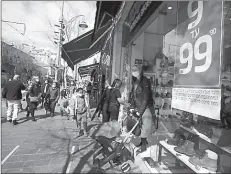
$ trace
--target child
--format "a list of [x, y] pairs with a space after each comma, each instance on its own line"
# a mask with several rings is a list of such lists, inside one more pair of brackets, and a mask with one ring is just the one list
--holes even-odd
[[87, 120], [88, 110], [88, 106], [85, 99], [84, 95], [84, 91], [83, 88], [78, 88], [76, 91], [76, 95], [74, 105], [76, 116], [77, 122], [79, 126], [80, 124], [79, 135], [81, 135], [81, 131], [83, 128], [83, 132], [86, 137], [88, 135], [87, 130]]

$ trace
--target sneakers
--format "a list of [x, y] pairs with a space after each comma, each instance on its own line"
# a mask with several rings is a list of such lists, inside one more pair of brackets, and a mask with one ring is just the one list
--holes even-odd
[[8, 120], [7, 121], [7, 122], [12, 123], [12, 119]]
[[192, 142], [188, 140], [186, 140], [183, 145], [179, 146], [174, 148], [175, 151], [181, 154], [184, 154], [191, 157], [192, 156], [195, 154], [194, 145], [195, 145], [194, 142]]
[[[217, 170], [217, 160], [218, 158], [216, 153], [209, 150], [208, 152], [205, 152], [204, 156], [200, 155], [194, 155], [194, 156], [189, 158], [189, 162], [194, 165], [199, 169], [202, 167], [208, 169], [209, 171], [216, 172]], [[212, 154], [213, 158], [211, 158], [210, 159], [209, 154]]]
[[13, 125], [17, 125], [18, 124], [17, 120], [13, 120]]

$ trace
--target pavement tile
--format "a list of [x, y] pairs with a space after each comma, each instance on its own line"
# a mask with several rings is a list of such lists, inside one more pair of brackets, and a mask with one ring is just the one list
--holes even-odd
[[47, 159], [45, 160], [40, 160], [28, 161], [24, 164], [23, 168], [31, 167], [40, 166], [44, 166], [49, 164], [50, 160], [51, 159]]
[[3, 169], [2, 168], [1, 173], [6, 173], [7, 171], [7, 169]]
[[65, 165], [67, 158], [54, 158], [56, 159], [51, 159], [50, 163], [48, 164], [51, 165], [55, 165], [60, 164], [61, 165]]
[[12, 156], [6, 161], [8, 162], [23, 161], [37, 160], [48, 159], [46, 158], [50, 155], [48, 154], [33, 154], [31, 155], [22, 155]]
[[21, 173], [35, 173], [33, 168], [28, 167], [26, 168], [22, 168], [20, 172]]
[[21, 168], [16, 168], [14, 169], [8, 169], [4, 172], [1, 173], [20, 173]]
[[47, 166], [38, 167], [34, 167], [35, 174], [36, 173], [62, 173], [63, 171], [63, 166], [61, 165], [45, 165]]
[[2, 160], [12, 151], [10, 150], [6, 150], [2, 148], [1, 154], [1, 158]]
[[9, 151], [13, 150], [16, 146], [17, 145], [11, 144], [12, 145], [7, 144], [3, 144], [2, 142], [1, 149], [3, 149], [5, 151]]
[[1, 166], [3, 170], [4, 169], [10, 169], [21, 168], [24, 164], [26, 162], [16, 162], [10, 163], [6, 162]]
[[32, 154], [36, 154], [38, 152], [39, 148], [35, 148], [31, 149], [19, 149], [12, 155], [21, 155]]
[[60, 151], [52, 148], [40, 148], [37, 152], [37, 154], [46, 154], [51, 153], [49, 154], [53, 153], [57, 153]]
[[6, 145], [10, 144], [9, 145], [19, 144], [23, 142], [25, 140], [21, 139], [16, 139], [18, 140], [13, 139], [9, 139], [5, 140], [3, 137], [1, 143]]

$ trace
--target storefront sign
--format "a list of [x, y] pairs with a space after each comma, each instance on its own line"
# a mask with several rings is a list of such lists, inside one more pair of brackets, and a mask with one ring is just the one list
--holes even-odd
[[131, 8], [133, 9], [129, 12], [133, 12], [133, 16], [135, 16], [135, 17], [130, 26], [130, 31], [133, 30], [133, 29], [139, 21], [144, 14], [144, 13], [150, 5], [152, 1], [146, 1], [142, 2], [136, 1], [133, 6], [135, 8]]
[[218, 1], [191, 1], [189, 2], [179, 2], [179, 5], [177, 33], [176, 41], [179, 46], [179, 50], [176, 51], [176, 56], [174, 70], [174, 86], [172, 96], [172, 107], [178, 109], [186, 111], [220, 121], [221, 95], [220, 83], [221, 67], [222, 37], [222, 21], [223, 3]]
[[122, 46], [124, 47], [127, 46], [127, 45], [137, 33], [149, 18], [156, 10], [162, 2], [163, 1], [135, 1], [127, 17], [123, 26], [123, 42]]
[[222, 1], [189, 1], [186, 7], [180, 4], [185, 4], [185, 2], [179, 2], [180, 9], [187, 9], [185, 10], [180, 10], [178, 15], [180, 20], [184, 17], [180, 16], [187, 16], [188, 18], [183, 21], [180, 21], [177, 28], [177, 43], [180, 47], [176, 54], [175, 69], [175, 77], [174, 86], [183, 87], [219, 87], [220, 85], [221, 62], [222, 40]]
[[172, 107], [175, 108], [186, 111], [196, 114], [204, 116], [212, 119], [219, 120], [220, 120], [220, 113], [221, 101], [220, 103], [221, 97], [221, 90], [219, 89], [207, 89], [177, 88], [173, 88], [172, 97]]

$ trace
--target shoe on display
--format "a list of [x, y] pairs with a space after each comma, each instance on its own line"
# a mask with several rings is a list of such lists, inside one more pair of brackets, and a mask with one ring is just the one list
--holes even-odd
[[174, 137], [168, 140], [167, 142], [169, 145], [180, 146], [184, 144], [186, 140], [186, 137], [183, 135], [178, 133], [174, 133]]
[[216, 172], [217, 170], [217, 164], [218, 156], [215, 152], [208, 150], [207, 149], [204, 155], [205, 156], [196, 155], [190, 158], [189, 157], [189, 162], [195, 166], [199, 168], [201, 167], [204, 168], [208, 169], [209, 171]]
[[194, 142], [192, 142], [188, 140], [186, 140], [183, 145], [179, 146], [174, 148], [175, 151], [181, 154], [184, 154], [191, 157], [192, 156], [195, 154], [194, 145], [195, 145]]
[[168, 91], [166, 95], [167, 98], [171, 98], [172, 97], [170, 93]]
[[194, 128], [200, 133], [208, 137], [208, 138], [212, 138], [213, 134], [213, 131], [212, 126], [211, 126], [204, 124], [198, 124], [194, 125]]

